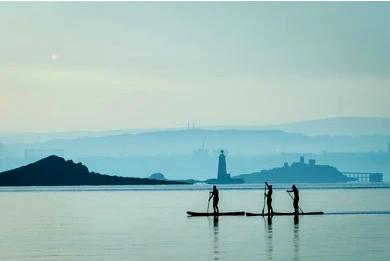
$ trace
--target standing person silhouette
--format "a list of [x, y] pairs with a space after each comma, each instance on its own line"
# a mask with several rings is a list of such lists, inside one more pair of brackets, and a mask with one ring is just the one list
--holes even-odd
[[266, 182], [264, 183], [266, 184], [268, 191], [268, 193], [264, 193], [267, 198], [267, 205], [268, 211], [268, 215], [273, 214], [272, 201], [272, 185], [270, 185]]
[[297, 188], [294, 183], [293, 187], [292, 185], [292, 190], [287, 190], [287, 192], [292, 192], [294, 193], [293, 204], [294, 209], [294, 213], [297, 214], [299, 213], [299, 204], [298, 206], [299, 200], [299, 192]]
[[209, 202], [210, 201], [212, 197], [213, 199], [213, 208], [214, 214], [218, 214], [219, 212], [218, 204], [219, 200], [219, 192], [214, 184], [213, 188], [213, 191], [210, 192]]

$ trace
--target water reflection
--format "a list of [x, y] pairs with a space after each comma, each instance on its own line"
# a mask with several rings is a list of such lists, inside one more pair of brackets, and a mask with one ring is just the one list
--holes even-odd
[[213, 260], [219, 260], [219, 222], [218, 216], [214, 216], [212, 225], [213, 225], [212, 229], [213, 233]]
[[273, 258], [273, 240], [272, 223], [272, 216], [268, 216], [266, 220], [266, 225], [267, 233], [265, 234], [267, 238], [266, 239], [266, 251], [268, 258], [268, 260], [272, 260]]
[[294, 260], [299, 260], [299, 215], [294, 215], [294, 236], [293, 240], [294, 252]]

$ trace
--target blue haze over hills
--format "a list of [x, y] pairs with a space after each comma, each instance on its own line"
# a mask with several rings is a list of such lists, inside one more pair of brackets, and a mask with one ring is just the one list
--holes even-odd
[[[299, 133], [306, 135], [322, 135], [339, 136], [343, 135], [348, 136], [373, 135], [390, 135], [390, 119], [386, 118], [370, 117], [340, 117], [298, 122], [287, 123], [271, 125], [251, 125], [245, 126], [237, 125], [215, 126], [198, 126], [198, 128], [215, 130], [224, 129], [265, 130], [279, 130], [287, 132]], [[169, 130], [185, 130], [186, 128], [179, 129], [175, 128], [135, 129], [112, 130], [102, 131], [82, 131], [41, 133], [31, 132], [0, 133], [0, 143], [29, 143], [42, 142], [54, 139], [73, 139], [81, 137], [97, 137], [126, 134], [131, 134]]]
[[[65, 158], [80, 161], [93, 171], [115, 175], [146, 177], [155, 172], [160, 172], [170, 179], [186, 179], [190, 178], [203, 179], [216, 176], [218, 152], [224, 148], [227, 152], [227, 167], [232, 176], [256, 172], [265, 169], [283, 166], [284, 161], [291, 163], [298, 160], [301, 154], [308, 159], [313, 158], [320, 164], [329, 164], [343, 171], [378, 172], [385, 172], [385, 182], [390, 172], [390, 156], [387, 145], [390, 140], [390, 120], [377, 118], [339, 118], [279, 125], [280, 130], [275, 129], [244, 127], [232, 129], [223, 129], [219, 128], [201, 129], [164, 130], [156, 131], [146, 130], [68, 133], [52, 134], [36, 134], [29, 137], [31, 139], [43, 140], [43, 142], [19, 143], [6, 144], [17, 136], [0, 136], [2, 144], [0, 151], [0, 172], [37, 160], [39, 156], [33, 157], [25, 153], [26, 149], [46, 153], [55, 150], [62, 150]], [[286, 130], [295, 130], [295, 134]]]

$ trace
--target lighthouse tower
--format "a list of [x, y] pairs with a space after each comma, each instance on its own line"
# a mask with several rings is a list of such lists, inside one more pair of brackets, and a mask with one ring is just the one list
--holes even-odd
[[231, 175], [227, 174], [226, 163], [226, 157], [223, 150], [220, 151], [218, 167], [217, 180], [220, 181], [225, 181], [230, 180], [230, 176]]

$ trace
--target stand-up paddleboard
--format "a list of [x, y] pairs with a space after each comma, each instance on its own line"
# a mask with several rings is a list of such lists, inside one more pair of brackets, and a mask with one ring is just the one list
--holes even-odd
[[205, 212], [197, 212], [187, 211], [187, 214], [190, 216], [244, 216], [245, 214], [245, 212], [244, 211], [234, 212], [220, 212], [215, 214], [212, 212], [209, 213]]
[[[286, 216], [303, 215], [320, 215], [325, 214], [321, 211], [319, 212], [306, 212], [302, 213], [286, 212], [275, 212], [269, 216]], [[246, 216], [268, 216], [268, 214], [267, 213], [261, 214], [263, 213], [252, 213], [248, 212], [247, 211]]]

